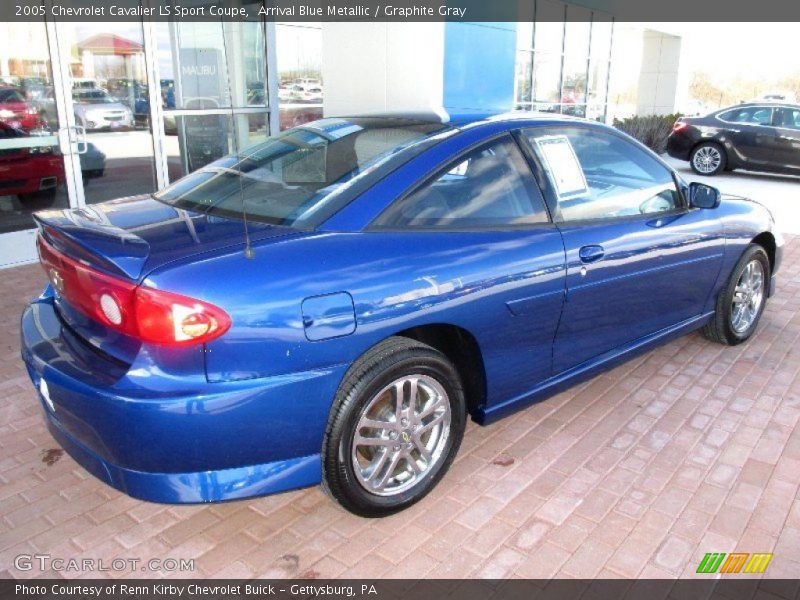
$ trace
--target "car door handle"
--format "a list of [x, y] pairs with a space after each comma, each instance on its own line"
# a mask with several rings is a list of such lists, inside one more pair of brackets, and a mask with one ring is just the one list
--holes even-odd
[[588, 245], [580, 248], [579, 255], [581, 262], [586, 263], [591, 263], [600, 260], [604, 255], [604, 250], [602, 246], [598, 245]]

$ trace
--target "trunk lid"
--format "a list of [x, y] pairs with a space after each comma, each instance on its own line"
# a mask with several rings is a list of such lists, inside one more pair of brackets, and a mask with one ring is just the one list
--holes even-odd
[[[169, 263], [191, 257], [244, 246], [244, 223], [240, 220], [209, 216], [175, 208], [146, 196], [125, 198], [79, 209], [42, 211], [34, 215], [42, 237], [56, 252], [93, 269], [123, 280], [138, 284], [152, 271]], [[59, 314], [70, 330], [88, 344], [118, 360], [131, 364], [142, 343], [91, 318], [67, 301], [56, 289], [54, 303]], [[299, 234], [298, 230], [260, 223], [248, 223], [248, 232], [253, 243], [267, 239]], [[47, 272], [52, 282], [55, 274]]]
[[[77, 209], [43, 211], [35, 214], [34, 218], [44, 238], [60, 252], [110, 274], [140, 282], [149, 272], [173, 261], [226, 248], [244, 245], [244, 223], [240, 220], [211, 216], [176, 208], [145, 195], [125, 198]], [[266, 224], [249, 222], [247, 227], [250, 238], [254, 242], [274, 237], [296, 234], [298, 230]]]

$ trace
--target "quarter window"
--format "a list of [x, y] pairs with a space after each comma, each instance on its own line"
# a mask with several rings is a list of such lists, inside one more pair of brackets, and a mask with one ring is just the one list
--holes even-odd
[[548, 174], [557, 200], [556, 220], [572, 221], [654, 214], [674, 210], [680, 207], [680, 198], [671, 172], [648, 154], [621, 137], [594, 129], [572, 128], [537, 128], [527, 130], [525, 134]]
[[509, 135], [503, 137], [472, 151], [446, 167], [409, 195], [395, 202], [373, 224], [385, 228], [444, 229], [479, 229], [521, 226], [548, 222], [548, 217], [541, 194], [515, 141]]

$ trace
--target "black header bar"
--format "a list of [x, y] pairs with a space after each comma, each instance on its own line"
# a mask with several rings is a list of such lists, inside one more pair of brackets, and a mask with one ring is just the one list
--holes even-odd
[[[550, 10], [548, 17], [536, 16], [536, 0], [3, 0], [0, 4], [0, 22], [28, 22], [42, 19], [77, 22], [106, 21], [136, 21], [142, 19], [160, 21], [253, 21], [312, 22], [361, 21], [396, 22], [449, 21], [480, 22], [510, 22], [555, 19]], [[571, 6], [590, 10], [568, 10], [566, 17], [572, 20], [587, 20], [593, 18], [593, 12], [612, 17], [619, 21], [644, 22], [800, 22], [800, 2], [793, 0], [599, 0], [575, 0], [565, 3]]]

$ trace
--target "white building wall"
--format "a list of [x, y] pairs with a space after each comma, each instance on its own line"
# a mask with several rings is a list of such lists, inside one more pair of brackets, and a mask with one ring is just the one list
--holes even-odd
[[679, 99], [678, 88], [681, 51], [681, 37], [650, 29], [645, 29], [643, 33], [642, 59], [640, 69], [636, 108], [636, 112], [641, 115], [652, 114], [667, 114], [675, 112]]
[[444, 44], [444, 23], [324, 23], [322, 30], [322, 68], [325, 85], [324, 116], [336, 116], [394, 111], [400, 112], [441, 111], [443, 94]]

